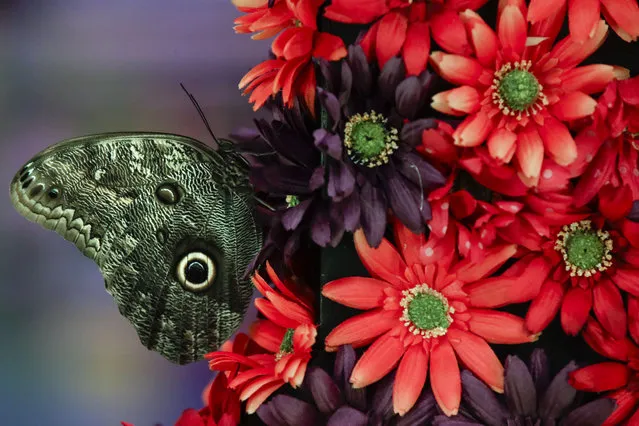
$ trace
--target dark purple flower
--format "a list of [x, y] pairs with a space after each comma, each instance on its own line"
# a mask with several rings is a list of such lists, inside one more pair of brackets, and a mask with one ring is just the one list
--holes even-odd
[[537, 348], [533, 352], [528, 366], [517, 356], [508, 356], [505, 366], [505, 387], [503, 397], [498, 396], [481, 381], [473, 376], [469, 371], [462, 371], [463, 394], [460, 414], [452, 417], [437, 416], [433, 424], [437, 426], [466, 426], [477, 425], [500, 426], [552, 426], [560, 424], [564, 426], [600, 426], [612, 412], [615, 406], [614, 399], [603, 398], [581, 405], [575, 389], [570, 386], [567, 380], [568, 374], [578, 366], [572, 361], [551, 378], [549, 372], [549, 364], [543, 349]]
[[320, 425], [337, 426], [346, 425], [353, 426], [382, 425], [404, 426], [428, 424], [438, 412], [436, 402], [431, 392], [424, 392], [411, 411], [402, 417], [395, 415], [392, 408], [392, 384], [395, 377], [391, 374], [375, 384], [364, 388], [354, 389], [348, 381], [356, 362], [355, 350], [349, 345], [339, 347], [332, 377], [322, 369], [317, 367], [310, 368], [305, 377], [304, 386], [311, 393], [312, 401], [308, 402], [286, 395], [277, 395], [257, 409], [257, 413], [261, 420], [269, 426], [294, 426], [298, 425], [313, 426]]
[[[251, 165], [249, 176], [258, 197], [267, 206], [258, 206], [264, 224], [268, 231], [263, 247], [249, 267], [249, 271], [268, 259], [272, 260], [277, 252], [288, 264], [300, 246], [302, 237], [309, 233], [314, 243], [320, 246], [337, 245], [346, 231], [354, 231], [360, 226], [360, 213], [359, 196], [353, 192], [355, 184], [353, 175], [344, 163], [332, 163], [328, 165], [322, 160], [323, 152], [340, 157], [342, 147], [340, 138], [318, 128], [309, 113], [298, 103], [291, 109], [284, 108], [279, 102], [273, 101], [264, 106], [270, 114], [269, 118], [255, 119], [256, 129], [241, 128], [231, 135], [239, 151], [243, 153]], [[269, 211], [268, 207], [272, 207], [275, 211]]]
[[325, 154], [326, 163], [329, 168], [329, 189], [333, 180], [337, 190], [328, 193], [332, 197], [340, 197], [344, 194], [359, 193], [360, 223], [371, 246], [378, 246], [386, 228], [388, 208], [405, 225], [415, 233], [424, 232], [424, 223], [432, 217], [426, 196], [429, 191], [444, 184], [445, 177], [414, 150], [421, 141], [423, 131], [437, 126], [435, 120], [421, 117], [429, 99], [433, 75], [427, 71], [418, 76], [406, 77], [404, 65], [400, 58], [391, 58], [381, 71], [368, 63], [360, 45], [349, 46], [349, 55], [334, 67], [327, 63], [320, 64], [326, 87], [318, 89], [318, 97], [327, 114], [328, 127], [314, 133], [316, 147]]

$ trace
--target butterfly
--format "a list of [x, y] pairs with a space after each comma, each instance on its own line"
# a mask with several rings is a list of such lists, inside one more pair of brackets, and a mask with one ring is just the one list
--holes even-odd
[[132, 323], [143, 345], [175, 363], [184, 364], [201, 359], [204, 354], [216, 349], [235, 332], [241, 323], [252, 294], [252, 285], [245, 277], [246, 268], [260, 249], [263, 237], [254, 217], [253, 193], [247, 177], [246, 162], [232, 148], [231, 142], [220, 140], [217, 151], [189, 137], [159, 133], [109, 133], [81, 137], [60, 142], [39, 153], [16, 174], [10, 185], [11, 202], [21, 215], [61, 235], [97, 264], [105, 280], [106, 290], [113, 296], [121, 314]]

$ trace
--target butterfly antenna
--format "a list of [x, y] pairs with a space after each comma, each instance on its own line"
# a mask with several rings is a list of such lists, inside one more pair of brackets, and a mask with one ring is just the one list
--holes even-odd
[[185, 87], [182, 82], [180, 84], [181, 88], [186, 94], [189, 98], [196, 109], [201, 118], [205, 125], [208, 131], [211, 135], [219, 148], [220, 143], [215, 135], [212, 130], [209, 123], [200, 106], [195, 98]]

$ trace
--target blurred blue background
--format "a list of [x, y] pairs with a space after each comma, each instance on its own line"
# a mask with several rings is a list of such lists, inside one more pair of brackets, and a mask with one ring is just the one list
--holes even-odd
[[211, 140], [191, 103], [179, 87], [179, 81], [195, 94], [217, 135], [225, 135], [240, 124], [251, 125], [252, 110], [237, 88], [237, 82], [248, 69], [266, 57], [268, 42], [254, 42], [246, 35], [234, 35], [232, 20], [239, 14], [229, 0], [26, 0], [0, 1], [0, 183], [5, 187], [0, 209], [0, 426], [118, 426], [121, 419], [139, 426], [172, 425], [185, 407], [201, 407], [201, 392], [212, 376], [205, 362], [183, 367], [173, 365], [141, 346], [133, 328], [120, 316], [96, 266], [58, 235], [20, 217], [10, 204], [8, 188], [12, 176], [32, 155], [60, 140], [85, 134], [129, 130], [150, 130], [183, 134], [207, 142]]

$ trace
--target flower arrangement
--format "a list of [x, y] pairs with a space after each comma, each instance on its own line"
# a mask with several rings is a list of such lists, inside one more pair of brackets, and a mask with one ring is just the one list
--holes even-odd
[[248, 335], [240, 334], [206, 358], [216, 375], [204, 394], [204, 409], [187, 409], [175, 426], [286, 425], [529, 425], [639, 425], [639, 78], [619, 64], [599, 64], [595, 54], [612, 38], [628, 44], [639, 38], [639, 6], [636, 0], [498, 0], [232, 0], [240, 13], [234, 28], [257, 39], [272, 38], [270, 58], [252, 68], [238, 84], [263, 117], [231, 134], [236, 149], [249, 161], [251, 183], [267, 207], [258, 207], [267, 219], [265, 244], [248, 271], [261, 297], [254, 302], [259, 314]]

